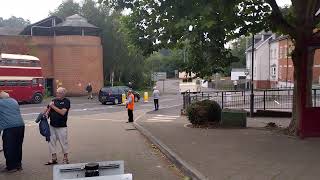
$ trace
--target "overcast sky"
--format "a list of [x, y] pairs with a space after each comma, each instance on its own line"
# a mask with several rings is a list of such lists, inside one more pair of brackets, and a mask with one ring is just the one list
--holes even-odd
[[[49, 11], [53, 11], [55, 9], [60, 5], [63, 0], [0, 0], [0, 17], [7, 18], [11, 17], [12, 16], [21, 17], [25, 19], [28, 19], [33, 23], [43, 19], [47, 17], [49, 13]], [[291, 0], [277, 0], [278, 4], [281, 6], [291, 3]], [[77, 2], [82, 2], [82, 0], [74, 0]]]

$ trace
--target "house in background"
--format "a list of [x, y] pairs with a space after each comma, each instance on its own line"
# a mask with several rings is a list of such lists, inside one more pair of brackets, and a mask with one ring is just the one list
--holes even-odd
[[276, 88], [278, 87], [278, 83], [279, 73], [278, 74], [279, 68], [279, 63], [278, 59], [279, 49], [279, 42], [275, 39], [274, 39], [270, 41], [270, 62], [269, 71], [270, 88]]
[[[288, 36], [278, 36], [269, 32], [263, 32], [255, 36], [254, 47], [254, 57], [253, 78], [254, 88], [258, 89], [277, 88], [292, 88], [294, 85], [294, 68], [291, 56], [294, 46], [292, 42]], [[317, 50], [314, 55], [313, 78], [313, 84], [320, 84], [320, 50]], [[246, 67], [249, 72], [247, 79], [251, 79], [252, 45], [250, 45], [246, 51]]]
[[[270, 32], [263, 32], [254, 36], [254, 47], [253, 52], [254, 56], [253, 73], [253, 78], [254, 88], [259, 89], [264, 89], [271, 88], [270, 83], [270, 42], [275, 39], [275, 35]], [[249, 75], [248, 75], [247, 79], [251, 79], [252, 77], [252, 63], [251, 65], [252, 59], [252, 45], [251, 45], [247, 48], [246, 53], [246, 67], [249, 71]]]

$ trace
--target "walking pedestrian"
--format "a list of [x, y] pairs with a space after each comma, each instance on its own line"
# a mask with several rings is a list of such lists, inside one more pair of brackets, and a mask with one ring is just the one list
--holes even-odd
[[87, 87], [86, 85], [86, 90], [88, 94], [88, 99], [93, 99], [92, 91], [93, 89], [91, 83], [88, 83]]
[[128, 96], [126, 104], [127, 109], [128, 113], [128, 122], [126, 123], [131, 123], [133, 122], [133, 118], [134, 102], [134, 96], [131, 89], [130, 91], [129, 89], [128, 94]]
[[16, 172], [22, 170], [22, 148], [24, 136], [25, 126], [24, 122], [21, 115], [19, 105], [17, 101], [12, 98], [10, 98], [8, 94], [4, 92], [0, 92], [0, 131], [3, 131], [2, 139], [3, 141], [3, 150], [6, 161], [6, 167], [4, 171], [9, 173]]
[[159, 103], [160, 95], [160, 91], [156, 88], [158, 87], [154, 87], [153, 90], [153, 96], [155, 109], [156, 112], [159, 108]]
[[50, 135], [49, 150], [51, 154], [51, 158], [53, 158], [44, 165], [51, 165], [56, 164], [58, 163], [57, 156], [57, 140], [61, 146], [62, 151], [64, 155], [63, 161], [64, 165], [69, 163], [68, 155], [69, 151], [68, 134], [67, 122], [68, 118], [68, 114], [70, 107], [70, 101], [69, 99], [65, 97], [66, 93], [66, 89], [61, 87], [59, 87], [56, 92], [56, 98], [52, 100], [52, 102], [48, 105], [46, 110], [44, 111], [49, 113], [47, 115], [50, 120]]
[[235, 80], [233, 81], [234, 89], [235, 90], [237, 90], [238, 82], [239, 81]]

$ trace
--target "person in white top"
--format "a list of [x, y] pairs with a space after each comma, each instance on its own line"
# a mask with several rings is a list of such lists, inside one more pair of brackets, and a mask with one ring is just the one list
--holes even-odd
[[233, 80], [234, 90], [237, 90], [238, 83], [236, 79], [234, 82]]
[[159, 102], [160, 96], [160, 92], [155, 86], [153, 89], [153, 96], [154, 102], [155, 110], [156, 112], [159, 108]]

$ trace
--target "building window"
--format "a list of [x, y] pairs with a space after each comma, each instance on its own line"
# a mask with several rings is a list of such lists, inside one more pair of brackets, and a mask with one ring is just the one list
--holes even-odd
[[271, 70], [271, 74], [272, 76], [276, 76], [276, 67], [272, 67]]

